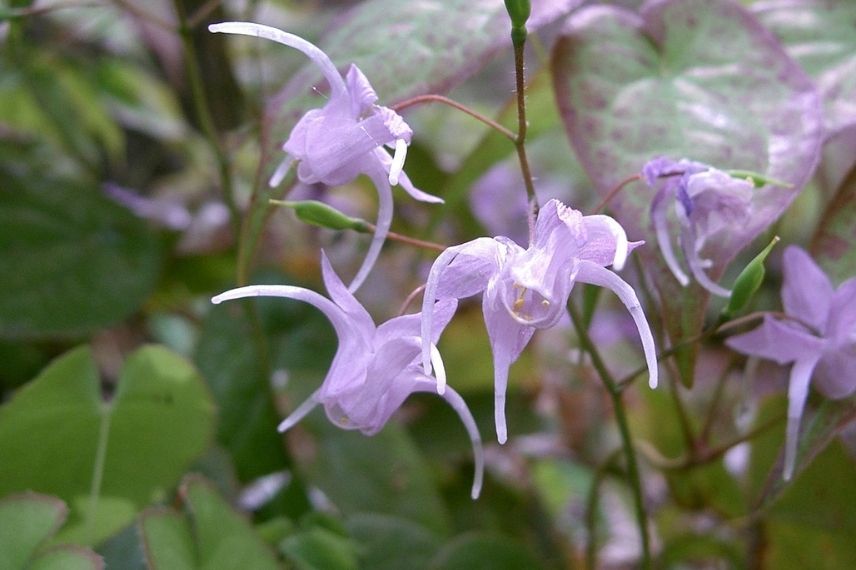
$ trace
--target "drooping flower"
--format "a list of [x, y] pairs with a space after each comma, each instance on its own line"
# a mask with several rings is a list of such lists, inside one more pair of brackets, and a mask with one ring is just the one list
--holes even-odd
[[749, 181], [733, 177], [727, 173], [701, 163], [684, 160], [675, 161], [665, 157], [658, 157], [643, 166], [642, 177], [649, 187], [658, 190], [651, 204], [650, 214], [659, 246], [667, 266], [683, 287], [689, 285], [689, 278], [682, 269], [674, 252], [668, 224], [668, 212], [672, 203], [680, 226], [678, 241], [691, 274], [700, 285], [713, 294], [727, 298], [731, 292], [710, 279], [705, 270], [712, 265], [711, 260], [702, 258], [701, 253], [707, 243], [728, 229], [740, 227], [749, 217], [753, 186]]
[[[612, 217], [601, 215], [585, 216], [556, 200], [549, 200], [539, 212], [531, 245], [526, 249], [506, 237], [481, 238], [444, 250], [432, 266], [425, 289], [422, 316], [423, 336], [433, 329], [435, 299], [464, 298], [483, 291], [483, 314], [492, 349], [495, 378], [495, 421], [499, 443], [506, 442], [505, 397], [509, 367], [517, 359], [537, 329], [549, 328], [556, 324], [564, 313], [567, 301], [575, 281], [606, 287], [615, 292], [630, 312], [639, 332], [649, 370], [649, 382], [652, 388], [657, 384], [658, 370], [653, 338], [640, 304], [631, 286], [605, 266], [621, 269], [630, 250], [642, 242], [629, 243], [622, 227]], [[423, 345], [423, 367], [427, 374], [430, 370], [430, 351]]]
[[[375, 233], [365, 259], [349, 287], [352, 293], [359, 288], [375, 263], [390, 227], [393, 207], [391, 186], [400, 185], [416, 200], [441, 204], [442, 199], [417, 189], [403, 171], [407, 148], [411, 141], [412, 131], [403, 118], [390, 108], [377, 105], [378, 96], [363, 73], [353, 63], [343, 78], [327, 55], [313, 44], [295, 35], [267, 26], [245, 22], [225, 22], [208, 26], [210, 31], [246, 35], [268, 39], [301, 51], [319, 67], [330, 86], [329, 100], [322, 108], [310, 110], [298, 122], [282, 146], [286, 156], [269, 181], [272, 188], [280, 184], [293, 164], [297, 162], [297, 177], [305, 184], [320, 183], [331, 186], [347, 184], [362, 174], [368, 175], [378, 190], [379, 207]], [[394, 157], [384, 150], [384, 145], [394, 149]]]
[[[302, 287], [279, 285], [248, 286], [227, 291], [212, 298], [215, 304], [234, 299], [259, 296], [282, 297], [303, 301], [319, 309], [331, 322], [338, 337], [338, 348], [324, 381], [313, 394], [279, 425], [279, 431], [283, 432], [291, 428], [319, 404], [323, 406], [330, 421], [340, 428], [359, 431], [368, 436], [376, 434], [410, 395], [419, 392], [437, 392], [446, 400], [460, 417], [471, 439], [475, 462], [475, 475], [472, 491], [473, 499], [479, 496], [483, 477], [483, 454], [481, 440], [474, 420], [463, 399], [452, 388], [447, 387], [443, 364], [435, 343], [453, 315], [457, 304], [454, 300], [440, 301], [434, 309], [439, 317], [426, 336], [420, 336], [420, 314], [395, 317], [376, 327], [370, 315], [348, 290], [333, 270], [326, 256], [322, 253], [322, 274], [330, 299]], [[419, 357], [423, 346], [429, 353], [436, 377], [423, 373]]]
[[810, 381], [814, 376], [814, 385], [825, 396], [834, 399], [844, 398], [856, 392], [856, 277], [848, 279], [835, 290], [828, 278], [805, 251], [795, 246], [789, 246], [784, 253], [784, 281], [781, 293], [785, 314], [791, 318], [780, 320], [767, 316], [761, 326], [751, 331], [728, 339], [726, 344], [737, 351], [786, 364], [793, 363], [790, 374], [788, 397], [788, 418], [786, 436], [784, 478], [789, 480], [794, 472], [800, 423], [808, 393]]

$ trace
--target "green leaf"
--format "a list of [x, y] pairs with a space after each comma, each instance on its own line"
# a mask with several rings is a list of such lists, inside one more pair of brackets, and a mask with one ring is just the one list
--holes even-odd
[[[856, 396], [842, 400], [824, 400], [814, 414], [804, 416], [802, 422], [803, 426], [799, 438], [794, 476], [790, 481], [785, 481], [781, 476], [781, 460], [775, 464], [767, 477], [767, 482], [759, 503], [759, 508], [767, 508], [776, 503], [788, 489], [798, 482], [801, 472], [808, 469], [818, 477], [824, 472], [812, 467], [812, 463], [830, 444], [845, 426], [856, 418]], [[856, 500], [856, 487], [854, 487], [854, 500]], [[841, 489], [847, 489], [846, 484]], [[806, 489], [813, 488], [805, 485]]]
[[68, 513], [68, 509], [62, 501], [53, 497], [32, 493], [9, 496], [0, 501], [0, 568], [15, 570], [22, 569], [42, 544], [60, 528]]
[[379, 433], [371, 437], [352, 431], [344, 431], [330, 424], [327, 418], [317, 413], [304, 420], [304, 427], [316, 436], [314, 453], [299, 465], [307, 480], [322, 490], [345, 515], [369, 511], [398, 516], [413, 521], [444, 535], [449, 529], [448, 513], [444, 507], [429, 468], [408, 434], [392, 421]]
[[754, 11], [766, 28], [773, 32], [783, 44], [787, 51], [818, 84], [824, 99], [825, 122], [829, 132], [833, 133], [856, 122], [856, 46], [856, 36], [852, 25], [856, 18], [856, 5], [850, 0], [803, 0], [796, 2], [788, 0], [772, 0], [753, 6]]
[[90, 350], [85, 347], [78, 348], [57, 359], [33, 381], [21, 389], [0, 410], [0, 456], [4, 457], [5, 474], [0, 480], [0, 494], [27, 489], [58, 495], [72, 505], [70, 536], [87, 543], [95, 543], [129, 523], [135, 511], [152, 500], [165, 495], [192, 461], [207, 447], [213, 429], [214, 409], [201, 378], [187, 361], [162, 347], [147, 346], [132, 354], [123, 368], [114, 397], [110, 402], [103, 402], [96, 366]]
[[195, 570], [197, 566], [190, 522], [180, 513], [166, 509], [158, 508], [145, 511], [140, 518], [140, 532], [143, 540], [148, 570]]
[[54, 548], [40, 555], [32, 561], [26, 570], [102, 570], [104, 566], [103, 560], [96, 554], [87, 548], [66, 545]]
[[405, 567], [414, 570], [425, 568], [430, 560], [439, 549], [441, 544], [438, 536], [424, 527], [411, 521], [397, 517], [365, 513], [352, 516], [347, 519], [346, 524], [349, 533], [359, 546], [358, 554], [361, 568], [376, 570], [395, 570]]
[[44, 550], [44, 545], [59, 528], [65, 520], [68, 512], [66, 505], [60, 500], [54, 497], [28, 492], [0, 499], [0, 568], [7, 570], [97, 570], [103, 569], [103, 562], [99, 556], [87, 548], [69, 545], [56, 547]]
[[316, 527], [308, 530], [299, 532], [284, 539], [280, 545], [280, 549], [298, 570], [351, 570], [358, 567], [355, 546], [349, 539], [323, 528]]
[[509, 538], [501, 536], [475, 533], [460, 536], [445, 546], [433, 560], [429, 567], [434, 570], [518, 570], [524, 568], [534, 570], [545, 566], [526, 549]]
[[0, 269], [0, 338], [66, 337], [82, 335], [122, 320], [140, 307], [155, 287], [161, 264], [160, 242], [141, 221], [91, 187], [69, 180], [49, 179], [34, 173], [20, 175], [0, 162], [0, 178], [4, 179], [0, 193], [0, 249], [5, 257]]
[[850, 171], [820, 220], [812, 240], [811, 251], [815, 259], [821, 267], [834, 282], [840, 282], [856, 275], [856, 227], [853, 223], [856, 212], [856, 166]]
[[247, 520], [233, 510], [225, 500], [219, 496], [211, 485], [201, 478], [189, 476], [182, 485], [182, 495], [192, 516], [200, 566], [206, 570], [226, 570], [242, 567], [258, 570], [275, 569], [279, 567], [272, 551], [260, 536], [256, 534]]
[[170, 509], [149, 509], [140, 517], [140, 526], [147, 561], [150, 570], [229, 570], [235, 568], [266, 570], [280, 568], [273, 552], [260, 536], [255, 532], [247, 520], [232, 509], [207, 481], [197, 476], [188, 476], [181, 487], [181, 497], [188, 510], [186, 515]]

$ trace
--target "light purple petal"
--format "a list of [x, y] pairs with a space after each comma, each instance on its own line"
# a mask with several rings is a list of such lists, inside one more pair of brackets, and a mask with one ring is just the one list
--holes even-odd
[[[498, 270], [498, 262], [499, 245], [495, 240], [488, 238], [479, 238], [470, 242], [448, 248], [438, 256], [431, 268], [423, 297], [421, 338], [429, 338], [433, 330], [433, 313], [435, 300], [446, 298], [462, 298], [478, 293], [486, 287], [488, 281]], [[429, 348], [426, 344], [423, 348], [423, 364], [426, 375], [431, 370]]]
[[330, 300], [315, 292], [304, 288], [284, 285], [255, 285], [232, 289], [215, 296], [211, 300], [215, 305], [223, 302], [242, 298], [263, 297], [280, 297], [303, 301], [319, 309], [330, 321], [340, 339], [351, 336], [352, 332], [352, 325], [344, 311]]
[[790, 363], [800, 359], [804, 360], [819, 356], [826, 345], [825, 341], [803, 330], [795, 323], [783, 322], [766, 315], [762, 325], [753, 330], [727, 339], [726, 344], [731, 348], [744, 354], [756, 356], [774, 361], [780, 364]]
[[686, 188], [686, 193], [692, 204], [692, 209], [689, 218], [694, 227], [698, 239], [704, 242], [709, 238], [724, 230], [731, 231], [746, 223], [749, 217], [754, 187], [751, 182], [733, 177], [727, 173], [714, 169], [688, 176]]
[[346, 74], [345, 80], [347, 85], [347, 89], [351, 99], [351, 111], [353, 117], [359, 117], [369, 111], [375, 104], [378, 100], [377, 94], [364, 74], [355, 64], [351, 64]]
[[661, 186], [674, 186], [683, 174], [692, 174], [706, 170], [710, 167], [706, 165], [685, 159], [675, 160], [669, 157], [664, 156], [660, 156], [652, 159], [643, 165], [641, 172], [642, 178], [650, 188], [655, 189]]
[[323, 281], [330, 297], [342, 310], [365, 337], [370, 338], [375, 329], [374, 321], [362, 305], [345, 286], [332, 267], [326, 254], [322, 249], [321, 256], [321, 268]]
[[534, 327], [520, 324], [511, 317], [505, 307], [495, 295], [488, 291], [483, 295], [483, 310], [485, 323], [490, 341], [494, 368], [495, 410], [495, 420], [497, 437], [500, 444], [504, 444], [507, 439], [507, 429], [505, 415], [505, 403], [509, 368], [512, 363], [516, 361], [523, 349], [527, 345], [535, 331]]
[[799, 319], [813, 327], [820, 333], [824, 332], [826, 323], [829, 317], [830, 305], [833, 294], [833, 288], [828, 278], [805, 251], [795, 246], [789, 246], [784, 253], [784, 282], [782, 290], [782, 301], [786, 313]]
[[347, 96], [347, 88], [341, 76], [335, 66], [326, 54], [313, 44], [300, 37], [272, 27], [248, 22], [225, 22], [208, 25], [209, 32], [215, 33], [219, 32], [252, 36], [268, 39], [293, 48], [299, 50], [312, 60], [321, 70], [330, 85], [332, 92], [331, 98], [342, 98]]
[[655, 196], [652, 202], [650, 214], [658, 245], [666, 265], [680, 284], [685, 287], [689, 285], [689, 279], [680, 266], [673, 248], [670, 234], [668, 224], [667, 214], [671, 195], [664, 190], [660, 190]]
[[811, 376], [817, 361], [817, 356], [813, 358], [796, 360], [792, 368], [788, 392], [788, 401], [787, 426], [785, 446], [785, 461], [783, 475], [784, 480], [790, 480], [793, 474], [796, 460], [800, 423], [808, 393]]
[[[375, 342], [379, 345], [392, 339], [407, 336], [421, 336], [421, 312], [408, 315], [395, 317], [381, 324], [378, 328], [375, 335]], [[437, 302], [434, 306], [430, 342], [437, 343], [442, 332], [451, 320], [455, 313], [458, 304], [456, 299], [444, 299]]]
[[277, 430], [281, 433], [283, 433], [295, 425], [301, 420], [319, 404], [318, 396], [320, 391], [316, 391], [305, 401], [279, 424]]
[[832, 296], [829, 318], [824, 331], [825, 335], [832, 340], [834, 346], [842, 346], [846, 344], [856, 344], [856, 277], [848, 280], [841, 284]]
[[[484, 455], [482, 443], [474, 418], [462, 397], [454, 389], [448, 388], [443, 396], [442, 396], [458, 415], [464, 425], [472, 444], [475, 468], [471, 496], [474, 500], [478, 498], [483, 484], [484, 468]], [[413, 392], [433, 392], [433, 382], [429, 379], [416, 381]]]
[[379, 205], [375, 231], [367, 253], [361, 266], [348, 288], [352, 292], [356, 292], [365, 280], [376, 262], [387, 236], [391, 224], [393, 212], [393, 203], [392, 192], [386, 174], [378, 163], [370, 170], [369, 174], [377, 189]]
[[[613, 217], [602, 215], [591, 215], [582, 217], [582, 224], [585, 230], [586, 239], [578, 254], [579, 259], [590, 261], [602, 266], [613, 265], [615, 270], [620, 271], [623, 267], [631, 247], [627, 239], [626, 233], [621, 225]], [[633, 247], [640, 245], [645, 242], [634, 242]]]
[[820, 360], [815, 370], [815, 377], [814, 384], [818, 391], [828, 398], [837, 399], [849, 397], [856, 392], [856, 339], [848, 345], [839, 349], [826, 352]]
[[617, 275], [611, 271], [591, 262], [582, 261], [577, 276], [577, 281], [608, 288], [616, 294], [631, 314], [638, 330], [649, 373], [649, 386], [655, 389], [658, 383], [658, 366], [656, 350], [651, 330], [638, 299], [632, 287]]
[[706, 274], [705, 270], [710, 264], [710, 262], [701, 258], [699, 252], [701, 244], [697, 240], [694, 226], [685, 226], [681, 228], [680, 237], [680, 241], [685, 258], [690, 268], [691, 273], [696, 281], [704, 288], [712, 294], [726, 298], [730, 297], [731, 291], [724, 288], [715, 282]]
[[339, 185], [349, 182], [362, 173], [370, 173], [377, 163], [377, 158], [373, 151], [387, 143], [395, 141], [382, 117], [378, 115], [372, 115], [358, 122], [334, 112], [328, 112], [325, 106], [320, 116], [315, 116], [315, 121], [306, 126], [305, 147], [301, 152], [293, 146], [290, 139], [283, 148], [302, 162], [298, 172], [303, 182], [309, 183], [320, 182], [330, 185]]

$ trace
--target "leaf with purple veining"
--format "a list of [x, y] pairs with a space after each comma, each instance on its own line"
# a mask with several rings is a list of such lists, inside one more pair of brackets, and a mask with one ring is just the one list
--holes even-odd
[[821, 218], [812, 241], [811, 250], [818, 263], [834, 282], [839, 283], [856, 275], [856, 226], [853, 221], [856, 217], [856, 166], [849, 173]]
[[[723, 0], [667, 0], [646, 3], [639, 14], [613, 7], [591, 7], [572, 16], [552, 56], [557, 98], [572, 143], [601, 194], [605, 193], [656, 155], [692, 158], [722, 169], [748, 169], [790, 184], [787, 188], [768, 186], [758, 190], [754, 196], [752, 220], [746, 226], [738, 228], [713, 251], [705, 251], [721, 266], [779, 216], [807, 181], [816, 164], [821, 136], [821, 121], [818, 96], [810, 80], [750, 14], [736, 4]], [[648, 209], [652, 193], [634, 185], [612, 203], [624, 223], [642, 233], [648, 233]]]
[[766, 27], [774, 33], [783, 44], [786, 50], [816, 82], [824, 100], [824, 118], [827, 131], [831, 134], [856, 123], [856, 3], [851, 0], [770, 0], [753, 4], [752, 10]]
[[[358, 5], [335, 20], [328, 33], [321, 38], [319, 45], [339, 67], [354, 63], [365, 73], [378, 93], [382, 104], [398, 101], [419, 94], [445, 91], [479, 69], [503, 46], [510, 46], [510, 23], [503, 3], [498, 0], [369, 0]], [[273, 98], [266, 111], [265, 124], [274, 128], [274, 139], [283, 138], [295, 121], [290, 117], [318, 104], [304, 98], [321, 76], [314, 67], [308, 66], [291, 78], [283, 90]], [[533, 3], [528, 29], [533, 30], [566, 14], [579, 4], [582, 0], [545, 0]]]
[[[646, 3], [638, 13], [613, 6], [596, 6], [576, 12], [568, 21], [551, 57], [558, 105], [570, 139], [582, 163], [601, 195], [606, 195], [624, 179], [639, 172], [647, 160], [659, 155], [696, 160], [721, 169], [743, 169], [761, 173], [770, 179], [788, 183], [787, 187], [766, 186], [754, 192], [748, 222], [707, 245], [701, 253], [715, 263], [709, 274], [718, 278], [728, 261], [777, 218], [807, 182], [816, 165], [822, 137], [822, 117], [819, 95], [810, 79], [748, 11], [728, 0], [658, 0]], [[673, 341], [694, 335], [701, 325], [707, 294], [696, 286], [681, 288], [652, 247], [639, 249], [657, 272], [656, 279]], [[654, 193], [639, 183], [628, 187], [609, 204], [632, 238], [657, 243], [650, 226], [649, 209]], [[689, 384], [693, 360], [692, 355], [680, 356], [682, 375]]]

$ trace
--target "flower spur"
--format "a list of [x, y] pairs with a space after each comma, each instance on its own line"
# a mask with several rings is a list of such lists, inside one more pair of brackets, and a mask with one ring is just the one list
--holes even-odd
[[[411, 141], [412, 131], [403, 118], [390, 108], [377, 105], [378, 96], [363, 73], [353, 63], [343, 78], [328, 56], [313, 44], [295, 35], [267, 26], [246, 22], [225, 22], [209, 25], [209, 31], [245, 35], [268, 39], [301, 51], [319, 67], [330, 87], [330, 98], [322, 108], [310, 110], [299, 120], [282, 146], [286, 156], [270, 178], [270, 186], [277, 187], [296, 161], [298, 179], [306, 184], [320, 183], [330, 186], [347, 184], [363, 173], [370, 178], [377, 189], [379, 206], [375, 232], [364, 261], [349, 286], [349, 291], [354, 292], [361, 286], [377, 259], [390, 227], [393, 213], [392, 186], [399, 185], [416, 200], [441, 204], [442, 199], [417, 189], [403, 171], [407, 148]], [[394, 156], [390, 156], [382, 147], [394, 148]]]
[[[279, 431], [283, 432], [291, 428], [319, 404], [323, 406], [330, 421], [340, 428], [359, 431], [368, 436], [376, 434], [410, 395], [419, 392], [437, 392], [453, 408], [466, 428], [473, 447], [475, 471], [471, 497], [478, 498], [482, 484], [484, 464], [481, 440], [473, 417], [460, 395], [446, 385], [444, 366], [435, 343], [453, 315], [457, 304], [455, 300], [440, 301], [434, 309], [438, 316], [427, 335], [420, 337], [420, 314], [395, 317], [376, 327], [368, 313], [343, 284], [322, 252], [322, 276], [330, 298], [304, 288], [284, 285], [263, 285], [243, 287], [227, 291], [211, 299], [214, 304], [240, 298], [266, 296], [300, 300], [316, 307], [329, 319], [338, 337], [338, 347], [328, 372], [320, 387], [279, 425]], [[434, 365], [435, 377], [424, 374], [418, 358], [424, 345], [429, 354], [429, 359]]]

